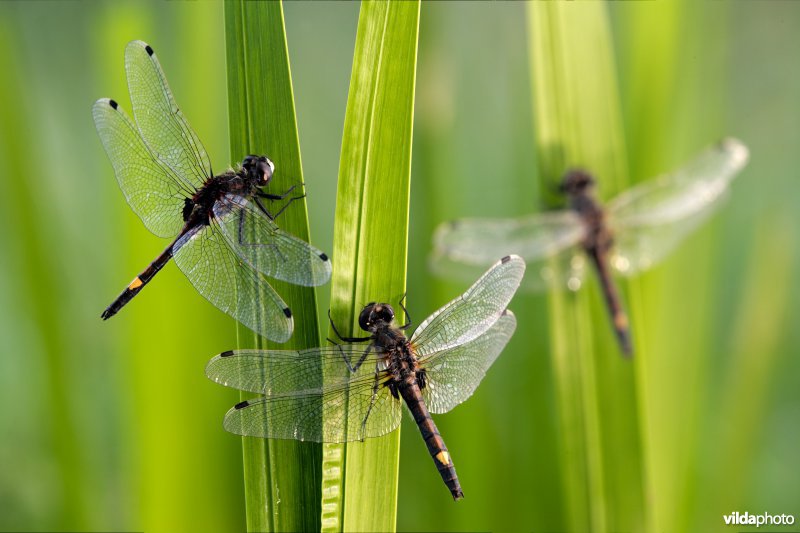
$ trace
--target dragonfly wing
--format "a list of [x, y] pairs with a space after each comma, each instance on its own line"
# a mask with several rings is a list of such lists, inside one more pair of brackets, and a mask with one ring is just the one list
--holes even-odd
[[524, 277], [521, 287], [526, 291], [539, 292], [555, 288], [566, 288], [575, 292], [581, 287], [586, 274], [588, 258], [583, 249], [577, 246], [572, 246], [561, 253], [552, 257], [544, 258], [526, 263], [526, 270], [529, 274]]
[[184, 183], [166, 166], [160, 163], [150, 151], [142, 139], [137, 128], [115, 101], [105, 98], [96, 101], [93, 107], [93, 118], [102, 143], [111, 162], [120, 187], [128, 203], [150, 231], [161, 237], [174, 237], [180, 230], [183, 225], [182, 213], [183, 199], [193, 194], [193, 190], [186, 188]]
[[418, 356], [425, 356], [464, 344], [481, 335], [491, 327], [503, 313], [520, 284], [525, 268], [525, 261], [517, 255], [505, 257], [496, 263], [463, 294], [438, 310], [425, 320], [417, 329], [411, 339]]
[[[209, 379], [225, 386], [249, 392], [264, 394], [268, 396], [281, 395], [298, 391], [312, 391], [322, 388], [324, 378], [326, 384], [356, 383], [365, 379], [374, 379], [377, 360], [375, 352], [367, 345], [343, 344], [300, 350], [267, 350], [249, 349], [228, 351], [216, 356], [210, 360], [206, 367], [206, 374]], [[352, 370], [363, 357], [362, 365]]]
[[563, 210], [506, 219], [464, 219], [441, 224], [434, 234], [434, 250], [431, 262], [432, 269], [442, 276], [472, 279], [498, 258], [512, 253], [521, 256], [528, 265], [528, 275], [522, 285], [529, 290], [544, 290], [550, 287], [563, 285], [580, 275], [572, 265], [572, 259], [576, 254], [576, 246], [585, 236], [585, 226], [574, 212]]
[[228, 194], [213, 205], [213, 211], [222, 232], [231, 247], [237, 254], [241, 258], [254, 268], [268, 276], [302, 286], [319, 286], [329, 281], [331, 274], [331, 263], [326, 255], [306, 242], [283, 231], [253, 203], [241, 196]]
[[202, 296], [218, 308], [257, 333], [276, 342], [285, 342], [293, 333], [293, 320], [289, 308], [261, 274], [257, 272], [232, 252], [221, 232], [212, 219], [212, 225], [195, 227], [180, 238], [173, 248], [175, 262]]
[[693, 160], [673, 173], [667, 174], [634, 187], [618, 196], [608, 204], [609, 224], [614, 234], [615, 247], [611, 257], [611, 265], [623, 275], [632, 275], [657, 263], [714, 212], [724, 198], [731, 181], [746, 164], [748, 157], [748, 150], [742, 143], [734, 139], [726, 139], [703, 152]]
[[438, 253], [464, 263], [487, 267], [499, 258], [513, 253], [527, 261], [550, 257], [579, 242], [585, 236], [585, 227], [576, 213], [566, 210], [562, 210], [506, 219], [485, 219], [469, 218], [443, 223], [437, 229], [434, 235], [434, 248]]
[[126, 46], [125, 59], [129, 90], [135, 119], [143, 138], [156, 157], [172, 169], [190, 188], [199, 188], [212, 174], [210, 160], [201, 142], [178, 107], [174, 99], [162, 69], [155, 54], [150, 46], [141, 41], [132, 41]]
[[239, 403], [225, 414], [224, 426], [227, 431], [241, 435], [267, 438], [290, 439], [305, 441], [335, 443], [352, 441], [384, 435], [397, 428], [401, 420], [402, 410], [399, 400], [394, 398], [382, 383], [386, 378], [383, 371], [376, 374], [373, 365], [373, 375], [360, 377], [350, 381], [314, 390], [266, 396]]
[[419, 360], [425, 371], [426, 386], [422, 390], [423, 397], [431, 413], [437, 414], [447, 412], [470, 397], [473, 393], [494, 361], [505, 347], [516, 328], [516, 320], [512, 312], [507, 310], [484, 334], [469, 342], [446, 350], [434, 353]]

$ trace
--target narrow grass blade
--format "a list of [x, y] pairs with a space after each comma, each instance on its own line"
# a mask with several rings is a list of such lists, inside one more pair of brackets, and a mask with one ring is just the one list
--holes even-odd
[[[356, 319], [363, 305], [375, 300], [396, 304], [404, 294], [406, 279], [412, 129], [419, 12], [419, 2], [364, 2], [361, 7], [342, 143], [334, 234], [334, 267], [330, 315], [343, 335], [357, 333]], [[341, 445], [324, 445], [322, 523], [323, 531], [394, 531], [396, 527], [397, 483], [399, 459], [399, 430], [384, 437]]]
[[[230, 123], [231, 157], [236, 162], [248, 154], [263, 154], [275, 161], [276, 169], [271, 186], [273, 191], [282, 192], [294, 185], [301, 189], [303, 180], [282, 4], [278, 2], [248, 2], [232, 0], [225, 3], [225, 17]], [[252, 531], [310, 531], [319, 530], [321, 445], [291, 441], [274, 441], [245, 437], [243, 441], [247, 528]], [[294, 312], [294, 335], [282, 348], [305, 348], [319, 345], [319, 329], [316, 312], [315, 289], [269, 280]], [[307, 212], [305, 200], [298, 200], [280, 216], [279, 224], [285, 230], [303, 239], [309, 239]], [[239, 343], [241, 347], [265, 346], [261, 339], [254, 338], [252, 332], [239, 326]]]
[[[590, 289], [574, 293], [554, 292], [550, 298], [552, 347], [551, 352], [557, 400], [557, 415], [562, 448], [561, 459], [566, 521], [572, 531], [640, 530], [643, 526], [643, 477], [633, 363], [622, 358], [610, 332], [609, 318], [600, 298], [597, 283], [589, 283]], [[542, 2], [529, 4], [529, 28], [534, 97], [534, 115], [542, 190], [553, 192], [564, 171], [570, 167], [585, 167], [597, 177], [602, 199], [620, 190], [627, 180], [622, 128], [606, 5], [599, 3], [574, 4]]]

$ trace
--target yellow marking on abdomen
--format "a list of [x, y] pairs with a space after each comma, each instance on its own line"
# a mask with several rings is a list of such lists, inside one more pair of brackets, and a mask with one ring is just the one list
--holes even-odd
[[137, 276], [129, 285], [128, 288], [130, 290], [135, 290], [142, 286], [143, 284], [142, 280]]
[[442, 450], [435, 456], [436, 458], [441, 464], [448, 465], [450, 464], [450, 459], [449, 455], [447, 451]]
[[628, 321], [626, 315], [623, 312], [617, 313], [614, 319], [615, 326], [620, 329], [624, 329], [628, 327]]

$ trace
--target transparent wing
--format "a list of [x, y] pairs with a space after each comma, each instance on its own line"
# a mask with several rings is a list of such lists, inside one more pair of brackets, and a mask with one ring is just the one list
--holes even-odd
[[586, 275], [588, 260], [587, 256], [583, 249], [578, 246], [573, 246], [554, 256], [526, 263], [528, 275], [523, 278], [522, 288], [527, 291], [537, 292], [553, 288], [566, 288], [573, 291], [577, 290], [582, 286]]
[[114, 169], [115, 175], [127, 202], [151, 232], [162, 237], [175, 237], [183, 225], [182, 213], [183, 199], [194, 194], [169, 168], [159, 162], [146, 146], [134, 124], [115, 101], [106, 98], [96, 101], [93, 107], [93, 118], [102, 143]]
[[503, 313], [520, 284], [525, 268], [525, 262], [519, 256], [511, 255], [505, 257], [496, 263], [463, 294], [436, 311], [423, 322], [414, 333], [411, 339], [419, 358], [464, 344], [481, 335], [491, 327]]
[[484, 334], [469, 342], [456, 347], [434, 353], [420, 360], [420, 365], [425, 369], [426, 385], [422, 391], [422, 395], [431, 413], [437, 414], [447, 412], [470, 397], [474, 392], [489, 368], [506, 345], [516, 328], [516, 319], [511, 311], [506, 311]]
[[[229, 351], [212, 358], [206, 366], [206, 374], [208, 378], [222, 385], [244, 391], [263, 394], [268, 396], [307, 391], [317, 391], [322, 385], [324, 379], [327, 384], [336, 386], [364, 381], [373, 382], [375, 375], [375, 368], [379, 360], [369, 344], [343, 344], [300, 350], [266, 350], [250, 349]], [[362, 364], [358, 364], [363, 357]]]
[[151, 47], [142, 41], [132, 41], [126, 46], [125, 61], [129, 89], [135, 120], [145, 142], [158, 159], [170, 167], [191, 188], [199, 188], [212, 174], [210, 160], [201, 142], [178, 107], [169, 88], [166, 78]]
[[213, 211], [222, 232], [233, 250], [252, 267], [269, 276], [295, 284], [305, 286], [319, 286], [329, 281], [331, 274], [331, 263], [326, 255], [306, 242], [283, 231], [251, 202], [241, 196], [228, 194], [213, 205]]
[[498, 258], [512, 253], [520, 256], [526, 261], [528, 273], [522, 285], [526, 290], [542, 290], [559, 285], [575, 286], [583, 278], [583, 257], [575, 246], [585, 237], [585, 226], [574, 212], [563, 210], [506, 219], [464, 219], [440, 224], [434, 235], [434, 250], [431, 260], [431, 269], [442, 277], [465, 279], [472, 279]]
[[443, 223], [437, 229], [434, 235], [434, 249], [443, 255], [461, 262], [485, 267], [495, 262], [497, 258], [512, 254], [518, 255], [526, 261], [550, 257], [580, 242], [585, 235], [585, 226], [574, 212], [565, 210], [505, 219], [484, 219], [470, 218]]
[[[587, 265], [587, 258], [583, 250], [577, 246], [572, 246], [551, 257], [543, 257], [533, 260], [526, 260], [526, 273], [520, 286], [523, 290], [531, 292], [539, 292], [554, 288], [567, 288], [574, 291], [579, 289], [582, 285], [586, 275]], [[484, 271], [483, 267], [467, 264], [450, 258], [434, 251], [429, 260], [429, 265], [432, 272], [440, 277], [453, 280], [469, 281], [480, 275]]]
[[[384, 383], [389, 379], [379, 360], [371, 353], [353, 373], [343, 359], [348, 357], [352, 367], [362, 356], [368, 347], [361, 345], [341, 345], [297, 351], [263, 350], [243, 350], [225, 353], [212, 359], [206, 369], [207, 376], [218, 383], [253, 392], [261, 392], [266, 396], [239, 403], [226, 414], [224, 426], [227, 431], [242, 435], [270, 438], [305, 440], [316, 442], [346, 442], [384, 435], [399, 426], [402, 411], [400, 401], [392, 397]], [[327, 385], [321, 386], [323, 374]]]
[[193, 228], [178, 240], [173, 248], [173, 254], [176, 263], [200, 294], [221, 310], [257, 333], [276, 342], [286, 342], [293, 332], [293, 321], [289, 308], [261, 274], [255, 271], [232, 252], [221, 232], [212, 222], [212, 225]]
[[630, 275], [654, 265], [671, 251], [689, 234], [708, 218], [721, 203], [731, 181], [747, 162], [749, 150], [736, 139], [726, 139], [716, 145], [704, 151], [692, 161], [674, 172], [636, 186], [618, 196], [608, 204], [609, 224], [614, 234], [615, 247], [611, 257], [611, 265], [623, 275]]

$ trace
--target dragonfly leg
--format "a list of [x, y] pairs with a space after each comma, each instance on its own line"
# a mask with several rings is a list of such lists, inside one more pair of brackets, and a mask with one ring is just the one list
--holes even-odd
[[290, 206], [293, 201], [301, 199], [305, 197], [306, 195], [304, 194], [302, 195], [290, 198], [288, 202], [274, 215], [273, 219], [277, 218], [280, 214], [281, 214]]
[[405, 307], [403, 303], [405, 299], [407, 294], [404, 294], [398, 303], [402, 310], [404, 311], [406, 322], [405, 324], [399, 327], [399, 329], [404, 330], [408, 328], [408, 327], [412, 325], [412, 321], [406, 307]]
[[351, 371], [354, 372], [358, 370], [362, 365], [366, 359], [370, 352], [374, 346], [371, 342], [365, 350], [354, 367], [352, 367]]
[[335, 324], [332, 319], [330, 308], [328, 314], [329, 321], [332, 328], [339, 340], [350, 343], [355, 342], [361, 342], [369, 340], [373, 338], [372, 336], [360, 337], [343, 337], [339, 332]]
[[296, 187], [296, 184], [287, 190], [284, 194], [280, 195], [271, 194], [262, 192], [258, 192], [254, 199], [263, 212], [272, 220], [275, 220], [278, 216], [284, 212], [287, 207], [294, 201], [304, 198], [306, 194], [290, 198], [288, 202], [276, 213], [273, 216], [263, 205], [260, 198], [265, 198], [272, 201], [275, 200], [282, 200], [288, 196]]
[[258, 196], [272, 200], [281, 200], [287, 197], [298, 185], [292, 185], [286, 192], [281, 195], [272, 194], [261, 191], [258, 192]]
[[239, 228], [238, 243], [240, 246], [261, 247], [266, 247], [273, 248], [282, 261], [286, 261], [285, 256], [281, 252], [279, 248], [276, 244], [246, 242], [244, 238], [245, 222], [245, 211], [241, 210], [239, 213]]
[[341, 355], [348, 369], [351, 373], [355, 373], [362, 365], [368, 355], [373, 348], [373, 344], [369, 344], [355, 365], [353, 366], [341, 348], [341, 345], [336, 343], [330, 339], [327, 339], [334, 343], [339, 349]]
[[379, 378], [380, 376], [380, 368], [378, 363], [376, 361], [375, 374], [375, 379], [374, 384], [372, 389], [372, 393], [369, 406], [363, 420], [362, 421], [361, 428], [362, 442], [366, 437], [366, 424], [372, 409], [377, 399], [377, 395], [380, 384]]
[[269, 219], [274, 221], [275, 217], [269, 212], [263, 204], [259, 196], [254, 196], [253, 199], [258, 207]]

